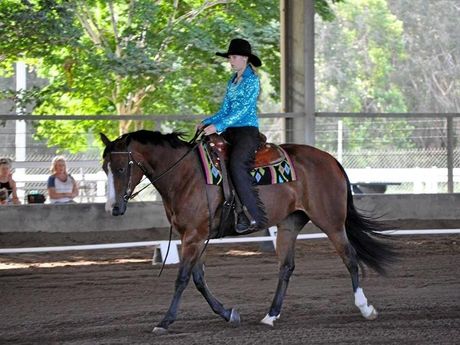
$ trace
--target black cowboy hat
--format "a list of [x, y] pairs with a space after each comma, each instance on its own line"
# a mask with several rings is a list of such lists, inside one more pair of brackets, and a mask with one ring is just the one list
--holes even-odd
[[236, 38], [237, 39], [232, 39], [228, 47], [228, 51], [224, 53], [216, 52], [216, 55], [227, 58], [231, 55], [238, 55], [245, 56], [249, 57], [249, 62], [256, 67], [260, 67], [262, 64], [261, 60], [257, 56], [252, 53], [251, 45], [247, 40]]

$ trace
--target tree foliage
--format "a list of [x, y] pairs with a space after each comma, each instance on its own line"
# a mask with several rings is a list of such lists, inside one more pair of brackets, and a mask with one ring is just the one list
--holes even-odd
[[[407, 53], [406, 58], [402, 61], [395, 79], [400, 86], [405, 96], [408, 111], [414, 112], [439, 114], [453, 112], [459, 112], [460, 106], [460, 33], [459, 29], [460, 21], [460, 7], [458, 2], [447, 0], [428, 1], [416, 0], [410, 2], [389, 0], [389, 7], [395, 13], [404, 24], [404, 45]], [[432, 128], [421, 127], [417, 121], [413, 122], [416, 129], [415, 141], [418, 146], [425, 147], [446, 147], [446, 128], [439, 133], [439, 128], [445, 128], [444, 124], [435, 124], [445, 120], [433, 120]]]
[[[1, 35], [8, 38], [0, 41], [0, 56], [2, 61], [3, 73], [7, 72], [6, 66], [19, 59], [26, 60], [29, 65], [34, 67], [38, 75], [49, 80], [44, 88], [29, 90], [35, 102], [34, 114], [153, 114], [210, 113], [215, 110], [222, 96], [224, 81], [229, 77], [223, 60], [214, 56], [214, 51], [225, 51], [230, 39], [237, 36], [250, 39], [256, 51], [264, 60], [263, 72], [271, 75], [275, 86], [279, 78], [279, 44], [278, 25], [279, 5], [269, 0], [251, 1], [217, 0], [213, 1], [193, 0], [182, 1], [120, 0], [40, 0], [33, 1], [6, 0], [0, 6]], [[76, 137], [82, 132], [95, 131], [94, 122], [80, 121], [72, 125], [73, 132], [48, 121], [42, 121], [37, 132], [38, 137], [47, 137], [52, 145], [68, 144], [69, 135], [74, 146], [69, 148], [75, 151], [84, 147]], [[107, 122], [106, 132], [124, 132], [135, 129], [138, 123], [134, 121], [121, 122], [119, 130]], [[59, 132], [66, 132], [66, 142], [54, 134]]]
[[[407, 112], [440, 114], [450, 112], [458, 112], [460, 108], [460, 30], [460, 8], [455, 1], [445, 0], [430, 1], [418, 0], [411, 1], [389, 0], [348, 0], [335, 6], [336, 20], [332, 22], [319, 22], [317, 26], [317, 107], [319, 111], [356, 112]], [[445, 147], [446, 134], [441, 120], [432, 120], [432, 129], [416, 118], [408, 120], [384, 120], [379, 122], [363, 120], [347, 120], [349, 148], [392, 147], [403, 148], [416, 146], [421, 147]], [[330, 134], [322, 133], [323, 138]]]
[[457, 112], [460, 107], [460, 63], [458, 58], [460, 54], [460, 32], [458, 28], [460, 21], [460, 7], [458, 2], [447, 0], [428, 1], [416, 0], [410, 2], [389, 0], [389, 8], [396, 13], [404, 26], [404, 44], [407, 54], [398, 72], [397, 81], [402, 87], [406, 96], [407, 104], [410, 111], [419, 112], [432, 112], [436, 113]]
[[[407, 58], [403, 38], [403, 24], [390, 10], [385, 0], [359, 0], [345, 2], [336, 6], [336, 21], [318, 25], [317, 54], [317, 111], [356, 112], [376, 113], [383, 112], [403, 112], [407, 110], [405, 97], [400, 86], [395, 80], [397, 74], [396, 65]], [[375, 122], [347, 118], [343, 122], [350, 130], [346, 139], [347, 149], [394, 146], [395, 142], [392, 138], [396, 137], [396, 145], [400, 147], [412, 146], [405, 138], [410, 135], [412, 128], [405, 120], [381, 120], [377, 126]]]
[[[236, 37], [248, 38], [265, 64], [259, 70], [268, 84], [271, 99], [279, 100], [279, 3], [267, 0], [252, 1], [215, 0], [5, 0], [0, 3], [0, 68], [2, 74], [11, 73], [12, 61], [23, 60], [49, 82], [43, 87], [30, 90], [22, 99], [34, 101], [33, 114], [42, 114], [211, 114], [216, 110], [221, 100], [228, 74], [226, 61], [213, 55], [215, 51], [225, 51], [230, 39]], [[396, 69], [412, 60], [420, 59], [418, 66], [424, 66], [416, 51], [421, 48], [428, 54], [440, 56], [431, 51], [428, 37], [410, 42], [406, 32], [420, 30], [423, 5], [407, 9], [408, 3], [388, 0], [315, 0], [315, 10], [324, 21], [317, 27], [317, 110], [349, 112], [402, 112], [415, 108], [418, 91], [424, 88], [431, 97], [423, 103], [445, 105], [455, 99], [450, 109], [458, 109], [457, 98], [451, 95], [458, 92], [458, 68], [455, 62], [456, 45], [449, 46], [437, 61], [444, 73], [436, 73], [436, 66], [413, 73], [408, 69]], [[139, 121], [124, 121], [118, 126], [112, 121], [40, 121], [36, 131], [38, 137], [48, 139], [48, 144], [63, 146], [74, 152], [86, 148], [86, 133], [96, 133], [102, 130], [111, 136], [138, 128]], [[413, 129], [404, 121], [383, 122], [380, 129], [365, 121], [348, 120], [345, 124], [351, 128], [349, 141], [362, 148], [389, 143], [391, 133], [399, 133], [398, 147], [406, 147], [412, 144], [405, 139]], [[456, 32], [455, 25], [446, 22], [442, 27], [449, 32], [447, 40], [451, 42]], [[437, 1], [445, 4], [445, 9], [434, 7], [431, 11], [455, 11], [450, 1]], [[436, 18], [432, 18], [430, 24], [435, 28]], [[433, 34], [440, 35], [439, 30], [432, 29]], [[398, 19], [396, 12], [405, 16]], [[376, 137], [383, 130], [383, 137]]]

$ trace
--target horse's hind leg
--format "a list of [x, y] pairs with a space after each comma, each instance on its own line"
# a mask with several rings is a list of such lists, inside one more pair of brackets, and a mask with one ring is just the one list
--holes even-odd
[[355, 305], [359, 308], [361, 313], [366, 319], [371, 320], [376, 319], [378, 314], [376, 310], [372, 305], [368, 305], [367, 300], [362, 289], [359, 284], [359, 268], [357, 255], [355, 250], [348, 240], [344, 227], [342, 225], [341, 230], [330, 232], [326, 232], [326, 233], [333, 244], [348, 270], [351, 276], [352, 284], [355, 300]]
[[279, 262], [279, 276], [277, 289], [275, 295], [268, 313], [261, 321], [261, 323], [273, 326], [274, 321], [280, 317], [281, 310], [283, 302], [288, 286], [289, 281], [295, 267], [295, 244], [298, 233], [309, 220], [305, 214], [300, 212], [296, 212], [287, 217], [284, 221], [277, 225], [278, 229], [276, 243], [276, 250]]
[[240, 326], [240, 317], [238, 313], [235, 309], [225, 309], [221, 302], [214, 297], [208, 288], [204, 276], [204, 266], [202, 262], [198, 262], [195, 266], [193, 270], [193, 279], [196, 287], [206, 300], [214, 312], [219, 315], [234, 326]]

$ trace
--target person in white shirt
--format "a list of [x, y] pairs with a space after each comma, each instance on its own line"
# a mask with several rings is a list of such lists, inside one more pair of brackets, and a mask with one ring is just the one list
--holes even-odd
[[71, 175], [67, 173], [65, 158], [62, 156], [57, 156], [53, 159], [52, 164], [50, 169], [52, 174], [48, 179], [47, 186], [49, 199], [50, 203], [56, 204], [57, 203], [70, 203], [74, 202], [74, 198], [78, 195], [78, 188], [77, 184], [75, 180]]

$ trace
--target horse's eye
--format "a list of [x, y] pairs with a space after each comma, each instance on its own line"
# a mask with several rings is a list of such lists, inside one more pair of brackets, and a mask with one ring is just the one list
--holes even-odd
[[121, 167], [117, 169], [117, 172], [120, 173], [124, 173], [125, 169], [126, 168]]

